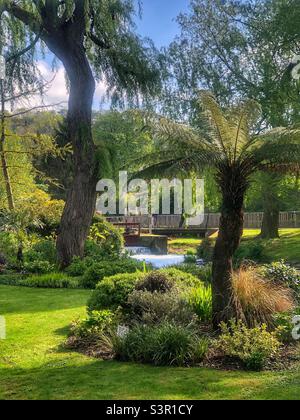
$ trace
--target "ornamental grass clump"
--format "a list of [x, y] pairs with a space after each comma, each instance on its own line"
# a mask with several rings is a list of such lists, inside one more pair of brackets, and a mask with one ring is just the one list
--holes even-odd
[[292, 311], [294, 307], [294, 303], [292, 291], [284, 285], [278, 285], [266, 280], [258, 274], [255, 268], [242, 268], [233, 275], [233, 281], [234, 297], [239, 313], [239, 318], [243, 320], [249, 327], [259, 324], [267, 324], [269, 327], [274, 325], [274, 315], [277, 313], [282, 313]]
[[169, 322], [165, 322], [156, 327], [151, 326], [138, 325], [131, 329], [129, 333], [123, 338], [118, 340], [115, 344], [114, 350], [118, 359], [128, 361], [153, 364], [159, 366], [190, 366], [201, 362], [204, 358], [208, 350], [209, 343], [207, 339], [196, 334], [194, 330]]

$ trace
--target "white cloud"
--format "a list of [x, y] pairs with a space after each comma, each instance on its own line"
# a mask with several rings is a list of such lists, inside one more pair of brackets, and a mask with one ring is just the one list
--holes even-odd
[[47, 91], [44, 98], [44, 102], [47, 104], [53, 104], [68, 100], [68, 93], [66, 85], [65, 73], [64, 69], [61, 65], [57, 71], [53, 72], [50, 66], [44, 61], [40, 61], [38, 64], [38, 68], [41, 73], [43, 77], [46, 81], [51, 81], [50, 87]]
[[[64, 102], [61, 106], [63, 108], [67, 108], [67, 104], [69, 95], [66, 82], [65, 71], [61, 64], [57, 69], [53, 71], [52, 67], [45, 61], [38, 61], [38, 68], [46, 82], [51, 82], [45, 94], [42, 99], [39, 95], [33, 95], [25, 104], [23, 100], [23, 102], [18, 104], [18, 107], [23, 106], [29, 107], [33, 107], [41, 105], [52, 105]], [[106, 84], [102, 82], [97, 83], [94, 99], [93, 109], [99, 109], [99, 104], [102, 98], [106, 91]]]

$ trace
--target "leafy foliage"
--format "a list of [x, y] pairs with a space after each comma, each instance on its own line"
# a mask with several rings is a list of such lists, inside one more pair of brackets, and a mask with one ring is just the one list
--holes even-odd
[[196, 287], [200, 285], [201, 281], [196, 277], [192, 274], [182, 271], [177, 267], [178, 268], [169, 268], [161, 269], [159, 272], [168, 277], [169, 281], [173, 282], [177, 287], [183, 290], [189, 287]]
[[211, 264], [207, 264], [203, 266], [198, 266], [194, 264], [181, 264], [180, 266], [175, 269], [178, 269], [184, 272], [192, 275], [197, 278], [202, 282], [206, 284], [211, 284], [212, 278], [212, 268]]
[[145, 291], [152, 293], [156, 292], [159, 293], [166, 293], [170, 291], [173, 287], [175, 285], [170, 280], [167, 274], [160, 271], [153, 271], [148, 274], [147, 274], [143, 280], [136, 285], [136, 290]]
[[202, 286], [197, 288], [192, 289], [186, 293], [186, 299], [188, 303], [196, 315], [197, 315], [201, 322], [210, 322], [212, 318], [212, 292], [211, 287]]
[[281, 261], [279, 262], [275, 262], [268, 265], [264, 266], [262, 272], [265, 277], [270, 280], [276, 284], [281, 285], [285, 285], [294, 290], [296, 294], [298, 299], [300, 298], [300, 274], [296, 269], [285, 263], [285, 261]]
[[104, 278], [97, 286], [91, 297], [88, 302], [88, 311], [92, 311], [106, 309], [115, 309], [119, 306], [125, 304], [130, 293], [133, 291], [136, 284], [143, 276], [145, 274], [138, 272], [130, 274], [118, 274], [114, 276]]
[[216, 345], [226, 356], [239, 359], [247, 369], [257, 371], [262, 370], [269, 359], [277, 356], [280, 348], [280, 343], [277, 338], [275, 332], [271, 333], [267, 331], [267, 326], [264, 325], [250, 329], [240, 321], [238, 322], [233, 321], [228, 325], [222, 322], [221, 327], [222, 333]]
[[54, 271], [55, 267], [55, 266], [50, 264], [49, 261], [37, 260], [34, 261], [25, 263], [24, 266], [24, 268], [27, 273], [38, 274], [44, 274], [49, 273]]
[[[51, 48], [52, 44], [48, 41], [54, 30], [57, 36], [68, 24], [77, 29], [77, 34], [82, 31], [83, 35], [81, 42], [85, 44], [86, 54], [96, 74], [99, 79], [105, 78], [113, 103], [122, 101], [125, 97], [130, 101], [136, 98], [138, 94], [145, 96], [156, 91], [159, 78], [159, 56], [152, 44], [143, 40], [134, 33], [135, 26], [133, 17], [135, 13], [134, 2], [130, 0], [117, 0], [113, 2], [106, 0], [101, 2], [94, 0], [77, 2], [73, 0], [62, 2], [58, 0], [51, 0], [51, 2], [33, 2], [25, 0], [20, 5], [8, 0], [1, 5], [0, 13], [1, 19], [1, 30], [4, 40], [10, 40], [12, 50], [18, 50], [37, 37], [37, 43], [33, 43], [27, 54], [23, 57], [23, 61], [29, 60], [33, 65], [35, 56], [33, 51], [40, 46], [39, 41]], [[23, 63], [18, 61], [17, 69], [23, 75], [26, 69]]]
[[53, 272], [48, 274], [30, 275], [25, 277], [21, 275], [8, 274], [0, 276], [0, 284], [14, 286], [19, 286], [33, 288], [65, 289], [75, 289], [79, 288], [79, 283], [77, 279], [69, 277], [62, 273]]
[[152, 292], [149, 291], [135, 290], [129, 295], [127, 303], [124, 307], [126, 314], [126, 320], [129, 325], [134, 325], [137, 323], [143, 325], [158, 325], [166, 321], [175, 323], [176, 325], [189, 326], [193, 324], [197, 324], [197, 319], [191, 307], [179, 292], [175, 289], [166, 293]]
[[197, 257], [204, 260], [206, 262], [210, 262], [212, 261], [213, 253], [214, 246], [212, 240], [208, 239], [210, 238], [204, 238], [197, 250]]
[[92, 264], [85, 272], [82, 278], [81, 283], [82, 287], [87, 288], [93, 289], [106, 277], [108, 277], [123, 273], [125, 274], [129, 273], [142, 272], [144, 268], [144, 263], [136, 261], [130, 258], [122, 258], [120, 259], [116, 259], [112, 264], [111, 260], [104, 260], [100, 262]]
[[92, 343], [100, 338], [102, 334], [108, 331], [114, 326], [115, 318], [114, 314], [108, 310], [104, 310], [100, 311], [93, 311], [89, 313], [87, 318], [83, 320], [77, 320], [72, 323], [71, 328], [70, 335], [75, 337], [78, 346], [78, 340]]
[[160, 326], [156, 327], [137, 326], [130, 331], [123, 340], [120, 340], [116, 348], [117, 357], [126, 360], [143, 363], [151, 363], [160, 366], [180, 366], [193, 365], [202, 361], [208, 349], [208, 343], [206, 339], [198, 337], [194, 331], [169, 323], [165, 323]]
[[241, 244], [235, 253], [234, 258], [234, 263], [236, 267], [240, 267], [243, 263], [247, 262], [251, 262], [258, 263], [267, 261], [266, 250], [266, 244], [262, 241], [258, 240], [254, 242], [248, 242], [250, 243], [245, 242]]
[[124, 242], [122, 233], [119, 229], [108, 222], [103, 218], [98, 218], [99, 220], [91, 226], [90, 230], [89, 239], [93, 241], [100, 246], [102, 255], [107, 257], [112, 255], [116, 256], [120, 255]]

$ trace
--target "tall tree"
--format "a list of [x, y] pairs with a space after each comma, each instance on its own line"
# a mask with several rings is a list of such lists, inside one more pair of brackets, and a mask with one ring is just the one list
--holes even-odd
[[237, 309], [234, 304], [232, 283], [233, 267], [233, 257], [240, 244], [243, 231], [244, 213], [244, 200], [253, 175], [259, 171], [298, 171], [300, 164], [300, 129], [276, 129], [267, 131], [261, 134], [253, 134], [253, 128], [260, 116], [260, 109], [257, 103], [250, 100], [231, 109], [225, 113], [210, 93], [204, 91], [201, 96], [203, 108], [206, 112], [207, 124], [203, 131], [193, 129], [188, 126], [174, 123], [170, 120], [159, 118], [153, 121], [163, 151], [155, 157], [161, 161], [152, 165], [147, 165], [140, 175], [149, 176], [160, 171], [164, 174], [193, 169], [199, 171], [206, 167], [213, 169], [216, 182], [219, 187], [222, 198], [221, 221], [213, 259], [213, 306], [214, 324], [217, 328], [220, 322], [237, 316]]
[[68, 130], [68, 137], [73, 147], [73, 157], [74, 167], [73, 182], [68, 194], [66, 205], [61, 221], [60, 232], [57, 242], [58, 257], [62, 266], [67, 266], [74, 256], [83, 256], [84, 244], [95, 208], [96, 190], [98, 171], [96, 156], [91, 127], [93, 98], [95, 90], [95, 77], [104, 79], [112, 96], [113, 101], [124, 99], [124, 93], [127, 94], [127, 99], [132, 100], [140, 95], [147, 95], [156, 89], [159, 75], [154, 48], [145, 48], [141, 40], [133, 31], [134, 26], [132, 16], [134, 9], [133, 0], [23, 0], [19, 2], [11, 0], [1, 0], [0, 7], [2, 31], [13, 43], [15, 36], [31, 37], [34, 33], [63, 64], [68, 75], [70, 94], [67, 120]]

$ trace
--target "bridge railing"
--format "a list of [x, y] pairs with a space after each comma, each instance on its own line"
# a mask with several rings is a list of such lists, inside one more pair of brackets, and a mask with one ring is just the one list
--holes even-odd
[[[109, 220], [115, 223], [136, 223], [140, 224], [141, 228], [149, 228], [150, 225], [154, 228], [178, 228], [184, 226], [182, 224], [183, 220], [181, 215], [161, 215], [151, 216], [146, 215], [142, 216], [123, 216], [109, 217]], [[300, 211], [293, 212], [280, 212], [280, 228], [300, 228]], [[263, 212], [258, 212], [256, 213], [245, 213], [244, 224], [244, 228], [255, 229], [261, 229], [263, 218]], [[207, 228], [219, 228], [220, 214], [218, 213], [211, 213], [209, 214], [205, 214], [204, 221], [199, 227], [204, 229]]]

